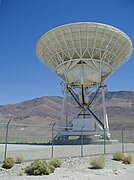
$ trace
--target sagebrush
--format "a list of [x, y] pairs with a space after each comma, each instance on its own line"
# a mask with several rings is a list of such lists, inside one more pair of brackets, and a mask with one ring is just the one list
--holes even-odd
[[101, 169], [105, 167], [105, 158], [102, 154], [101, 156], [95, 157], [90, 159], [90, 163], [92, 167], [90, 168], [97, 169]]
[[2, 167], [6, 169], [8, 169], [12, 168], [15, 164], [15, 160], [11, 157], [7, 157], [3, 162]]
[[116, 151], [113, 155], [113, 160], [119, 161], [123, 161], [123, 160], [125, 156], [122, 152], [118, 151]]
[[123, 160], [123, 163], [126, 164], [131, 164], [133, 161], [133, 157], [130, 153], [130, 155], [126, 155]]
[[18, 155], [20, 156], [17, 156], [15, 162], [16, 164], [20, 164], [24, 161], [24, 157], [22, 155]]
[[50, 173], [53, 173], [55, 171], [55, 167], [53, 165], [49, 164], [48, 163], [49, 170], [50, 168]]
[[60, 167], [61, 167], [62, 163], [62, 160], [57, 158], [54, 158], [50, 160], [49, 163], [51, 165], [55, 167], [55, 168]]
[[33, 162], [29, 165], [31, 166], [28, 166], [24, 169], [26, 174], [31, 175], [48, 175], [53, 172], [54, 172], [54, 170], [55, 168], [51, 166], [49, 166], [49, 163], [48, 165], [46, 161], [39, 160], [37, 160]]

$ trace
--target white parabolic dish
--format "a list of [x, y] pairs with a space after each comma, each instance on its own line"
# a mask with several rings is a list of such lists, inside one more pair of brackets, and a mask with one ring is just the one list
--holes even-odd
[[78, 23], [69, 24], [62, 26], [56, 28], [49, 31], [40, 38], [37, 44], [36, 53], [40, 60], [46, 65], [54, 72], [64, 81], [70, 85], [76, 87], [80, 87], [82, 83], [86, 87], [93, 87], [98, 85], [108, 78], [110, 74], [114, 72], [119, 66], [126, 62], [132, 53], [132, 43], [129, 37], [124, 33], [120, 30], [114, 27], [107, 25], [98, 23], [88, 22], [84, 22]]

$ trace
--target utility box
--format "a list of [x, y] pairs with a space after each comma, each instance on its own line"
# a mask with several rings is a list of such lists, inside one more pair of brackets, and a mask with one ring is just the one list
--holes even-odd
[[75, 131], [81, 131], [83, 126], [83, 132], [88, 131], [95, 131], [95, 120], [91, 118], [87, 118], [89, 119], [73, 119], [72, 124], [71, 122], [72, 130]]

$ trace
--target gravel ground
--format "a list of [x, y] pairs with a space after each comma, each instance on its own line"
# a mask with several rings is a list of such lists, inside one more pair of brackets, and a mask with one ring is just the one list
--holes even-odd
[[87, 179], [94, 180], [104, 180], [108, 179], [109, 180], [113, 180], [113, 178], [119, 180], [133, 180], [134, 178], [134, 164], [126, 165], [121, 162], [116, 161], [112, 160], [112, 155], [106, 155], [106, 167], [103, 169], [98, 170], [90, 169], [90, 158], [92, 157], [75, 158], [71, 158], [71, 157], [63, 159], [64, 162], [61, 168], [57, 168], [54, 173], [50, 174], [51, 175], [39, 176], [27, 176], [24, 174], [21, 176], [19, 175], [23, 168], [30, 164], [30, 162], [26, 162], [21, 164], [22, 165], [15, 165], [12, 169], [8, 170], [6, 170], [2, 168], [0, 168], [0, 180], [25, 180], [29, 179], [36, 180], [40, 180], [44, 179], [49, 180], [75, 180], [79, 179], [80, 180], [89, 180]]
[[[15, 158], [17, 156], [21, 154], [22, 154], [25, 159], [25, 161], [29, 161], [39, 159], [47, 159], [51, 158], [52, 152], [52, 148], [51, 146], [37, 145], [13, 145], [9, 144], [7, 148], [7, 157], [10, 156]], [[82, 153], [82, 150], [80, 145], [65, 145], [59, 146], [61, 145], [55, 145], [53, 149], [53, 156], [56, 157], [64, 158], [67, 157], [80, 157]], [[104, 146], [102, 145], [84, 145], [83, 148], [83, 156], [90, 156], [104, 153]], [[122, 151], [122, 144], [118, 143], [120, 144], [114, 144], [106, 145], [106, 153], [108, 154], [113, 153], [116, 151]], [[127, 152], [134, 152], [134, 143], [128, 143], [124, 144], [124, 151]], [[0, 144], [0, 162], [2, 162], [4, 157], [4, 148], [5, 148], [4, 144]]]
[[[60, 146], [54, 146], [54, 151], [53, 153], [54, 157], [58, 157], [63, 158], [64, 162], [63, 166], [61, 168], [57, 169], [56, 169], [54, 173], [49, 175], [50, 176], [26, 176], [24, 173], [23, 176], [18, 175], [22, 172], [22, 168], [23, 168], [30, 164], [31, 161], [38, 159], [50, 159], [52, 151], [51, 153], [52, 148], [51, 146], [35, 145], [8, 145], [7, 148], [7, 157], [11, 156], [15, 158], [17, 156], [21, 154], [24, 157], [25, 163], [24, 163], [20, 165], [15, 165], [12, 169], [8, 170], [6, 170], [2, 168], [0, 168], [0, 180], [28, 180], [26, 179], [39, 180], [45, 179], [52, 180], [58, 180], [62, 179], [69, 180], [78, 180], [76, 179], [83, 180], [89, 179], [92, 180], [113, 180], [113, 178], [120, 180], [134, 180], [134, 164], [130, 165], [125, 165], [120, 162], [113, 161], [111, 155], [106, 155], [107, 163], [106, 167], [104, 169], [100, 170], [94, 170], [89, 168], [90, 166], [90, 158], [95, 155], [104, 153], [104, 146], [102, 145], [84, 145], [83, 148], [83, 158], [80, 158], [82, 151], [81, 146], [79, 145], [69, 146], [71, 145], [65, 146], [66, 145]], [[122, 151], [122, 144], [112, 144], [106, 146], [106, 153], [113, 153], [116, 151]], [[134, 143], [126, 143], [128, 144], [124, 144], [124, 148], [125, 152], [133, 152], [133, 156], [134, 154]], [[5, 146], [4, 144], [0, 144], [0, 162], [2, 162], [4, 157], [4, 150]], [[0, 166], [1, 167], [2, 163]]]

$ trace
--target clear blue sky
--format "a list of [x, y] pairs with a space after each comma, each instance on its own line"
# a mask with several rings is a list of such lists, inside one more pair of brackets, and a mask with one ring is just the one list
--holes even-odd
[[[0, 7], [0, 78], [0, 104], [8, 104], [15, 103], [43, 96], [50, 96], [61, 95], [60, 79], [52, 72], [47, 67], [43, 66], [37, 58], [35, 52], [36, 44], [38, 40], [44, 33], [53, 28], [67, 23], [89, 21], [104, 23], [117, 27], [126, 33], [131, 39], [134, 45], [134, 0], [1, 0]], [[118, 91], [123, 90], [134, 91], [134, 55], [132, 55], [131, 59], [118, 70], [107, 80], [108, 88], [111, 91]]]

